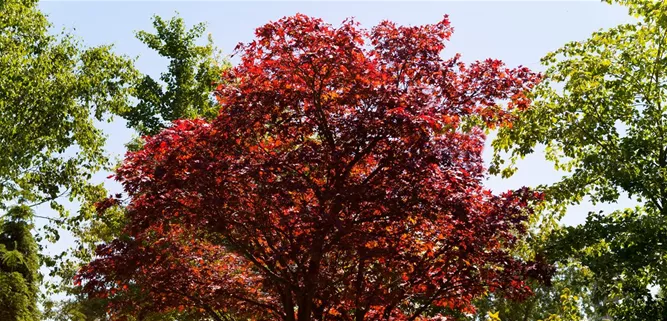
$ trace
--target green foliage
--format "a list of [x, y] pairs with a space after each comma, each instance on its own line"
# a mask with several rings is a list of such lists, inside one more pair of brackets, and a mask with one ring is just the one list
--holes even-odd
[[646, 208], [639, 207], [615, 212], [606, 215], [599, 213], [590, 213], [585, 225], [564, 228], [555, 238], [549, 249], [554, 258], [561, 259], [569, 256], [578, 257], [582, 264], [590, 268], [594, 273], [597, 286], [589, 288], [593, 302], [600, 302], [597, 313], [599, 316], [608, 314], [626, 320], [646, 320], [661, 319], [667, 316], [664, 298], [651, 293], [651, 288], [665, 289], [667, 277], [663, 266], [666, 255], [663, 243], [667, 236], [665, 216], [656, 211], [646, 211]]
[[40, 315], [37, 306], [37, 297], [39, 289], [39, 270], [38, 248], [31, 232], [32, 226], [28, 222], [32, 216], [32, 211], [26, 206], [10, 208], [0, 225], [0, 320], [33, 321], [39, 320]]
[[154, 16], [153, 23], [156, 33], [150, 33], [146, 31], [140, 31], [136, 33], [136, 37], [150, 48], [169, 61], [167, 72], [161, 74], [159, 80], [154, 79], [150, 76], [144, 75], [140, 82], [134, 87], [139, 104], [122, 115], [128, 120], [128, 127], [135, 129], [142, 135], [152, 135], [169, 125], [171, 121], [178, 119], [189, 119], [201, 117], [210, 119], [216, 117], [218, 110], [218, 105], [212, 97], [212, 92], [219, 80], [223, 69], [227, 67], [228, 63], [220, 61], [217, 51], [213, 44], [212, 37], [208, 36], [206, 45], [201, 46], [196, 43], [202, 36], [205, 30], [205, 23], [196, 24], [192, 29], [186, 30], [184, 20], [177, 16], [169, 20], [165, 20], [158, 16]]
[[[36, 320], [38, 315], [36, 306], [39, 283], [37, 272], [39, 266], [38, 249], [27, 222], [33, 215], [27, 208], [46, 203], [61, 214], [61, 218], [51, 218], [45, 228], [48, 234], [36, 238], [54, 241], [58, 239], [58, 228], [77, 230], [85, 215], [70, 217], [60, 201], [62, 197], [82, 201], [98, 197], [102, 187], [91, 185], [90, 180], [93, 173], [108, 168], [109, 162], [103, 150], [105, 138], [101, 130], [96, 127], [96, 122], [110, 120], [109, 115], [122, 113], [128, 110], [131, 86], [138, 79], [131, 60], [115, 55], [109, 46], [86, 48], [68, 33], [55, 35], [49, 32], [50, 24], [37, 7], [36, 0], [0, 0], [0, 116], [0, 214], [10, 218], [4, 223], [0, 243], [1, 258], [0, 263], [0, 320]], [[55, 266], [54, 259], [43, 255], [44, 264]]]
[[[557, 168], [568, 173], [562, 180], [552, 185], [542, 187], [551, 205], [550, 211], [562, 214], [568, 205], [579, 203], [586, 196], [594, 203], [615, 202], [623, 193], [639, 200], [644, 206], [606, 214], [591, 213], [583, 226], [567, 228], [557, 233], [545, 249], [555, 261], [566, 262], [575, 257], [593, 274], [586, 291], [590, 293], [595, 315], [601, 317], [607, 313], [616, 320], [660, 320], [667, 317], [666, 301], [650, 292], [650, 288], [664, 289], [667, 285], [667, 249], [665, 241], [667, 230], [667, 105], [667, 3], [660, 1], [633, 0], [618, 2], [628, 7], [631, 14], [638, 18], [638, 22], [596, 32], [588, 40], [568, 44], [542, 59], [547, 68], [543, 82], [534, 92], [534, 108], [518, 115], [512, 127], [502, 128], [493, 144], [496, 151], [491, 171], [507, 176], [513, 173], [515, 160], [532, 152], [536, 145], [545, 144], [548, 158]], [[503, 153], [509, 153], [510, 165], [504, 164]]]
[[[108, 46], [84, 49], [69, 35], [53, 36], [48, 33], [49, 23], [37, 9], [34, 1], [2, 0], [0, 4], [0, 97], [0, 203], [0, 209], [6, 208], [9, 203], [38, 204], [52, 201], [63, 195], [79, 198], [84, 196], [88, 190], [91, 174], [103, 168], [108, 163], [103, 151], [104, 137], [100, 129], [96, 128], [94, 122], [104, 120], [108, 112], [119, 113], [127, 108], [127, 91], [134, 74], [130, 60], [112, 54]], [[63, 210], [54, 203], [53, 208]]]

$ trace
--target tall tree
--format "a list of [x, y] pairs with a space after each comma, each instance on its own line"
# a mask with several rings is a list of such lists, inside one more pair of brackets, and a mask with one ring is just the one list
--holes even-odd
[[[400, 27], [386, 21], [369, 31], [348, 20], [338, 28], [301, 14], [268, 24], [256, 30], [257, 40], [239, 47], [242, 57], [240, 65], [224, 73], [217, 95], [222, 107], [216, 120], [184, 120], [148, 139], [142, 149], [129, 154], [116, 175], [130, 197], [125, 235], [97, 249], [98, 258], [81, 271], [78, 278], [88, 293], [111, 299], [113, 313], [181, 310], [201, 313], [219, 321], [228, 318], [222, 312], [253, 320], [439, 320], [451, 310], [472, 311], [471, 301], [486, 291], [501, 291], [517, 298], [531, 294], [524, 281], [530, 276], [545, 278], [544, 265], [515, 259], [508, 251], [525, 231], [525, 221], [538, 195], [524, 189], [495, 196], [481, 185], [485, 172], [481, 155], [484, 144], [483, 127], [508, 123], [507, 110], [529, 108], [524, 94], [539, 78], [526, 68], [509, 69], [492, 59], [465, 65], [456, 57], [444, 61], [440, 55], [452, 31], [447, 18], [434, 25]], [[119, 203], [116, 197], [99, 204], [101, 210]]]
[[11, 208], [0, 223], [0, 319], [5, 320], [28, 321], [40, 321], [40, 315], [37, 305], [37, 298], [39, 290], [39, 270], [38, 247], [32, 234], [30, 221], [33, 214], [32, 210], [26, 206]]
[[80, 196], [85, 194], [91, 174], [108, 163], [103, 153], [104, 135], [94, 124], [94, 120], [103, 120], [107, 112], [119, 112], [128, 106], [127, 86], [133, 75], [130, 61], [112, 54], [107, 46], [84, 49], [69, 35], [54, 36], [48, 33], [49, 24], [43, 14], [37, 10], [35, 1], [25, 0], [4, 0], [0, 4], [0, 87], [0, 141], [3, 147], [0, 151], [0, 208], [5, 208], [12, 202], [32, 205], [51, 201], [63, 195]]
[[[508, 152], [512, 160], [531, 153], [537, 144], [546, 144], [547, 157], [558, 169], [570, 172], [560, 181], [544, 188], [547, 199], [559, 211], [588, 197], [595, 203], [615, 202], [623, 193], [639, 200], [642, 206], [606, 213], [590, 213], [585, 224], [557, 231], [549, 248], [554, 259], [562, 262], [575, 258], [594, 275], [586, 289], [593, 296], [598, 316], [608, 314], [618, 320], [662, 320], [667, 318], [667, 302], [651, 290], [656, 288], [663, 289], [667, 286], [667, 242], [667, 124], [666, 120], [667, 42], [667, 4], [663, 1], [632, 0], [616, 2], [628, 7], [630, 12], [639, 21], [594, 33], [588, 40], [569, 43], [542, 59], [547, 68], [544, 81], [535, 91], [537, 99], [532, 109], [518, 115], [512, 127], [502, 128], [494, 145], [496, 149], [495, 170], [500, 171], [503, 165], [502, 153]], [[514, 169], [510, 166], [503, 171], [508, 176]]]
[[150, 33], [146, 31], [140, 31], [136, 33], [136, 37], [147, 46], [169, 61], [167, 72], [162, 73], [158, 81], [145, 74], [135, 88], [138, 104], [122, 115], [128, 122], [128, 127], [135, 129], [142, 135], [154, 135], [177, 119], [190, 119], [200, 117], [209, 119], [216, 116], [219, 108], [212, 94], [219, 81], [222, 70], [229, 65], [219, 57], [210, 35], [206, 44], [201, 46], [197, 44], [203, 35], [206, 24], [200, 23], [187, 30], [183, 19], [177, 16], [169, 20], [165, 20], [158, 16], [153, 16], [153, 23], [156, 33]]
[[[46, 202], [65, 217], [66, 211], [58, 201], [61, 196], [79, 200], [99, 193], [101, 187], [90, 184], [89, 180], [92, 174], [108, 165], [108, 161], [103, 152], [104, 135], [95, 125], [95, 121], [104, 121], [110, 113], [119, 113], [128, 106], [128, 89], [135, 76], [130, 60], [112, 54], [108, 46], [84, 48], [69, 34], [52, 35], [49, 31], [50, 24], [37, 8], [35, 0], [1, 0], [0, 5], [0, 112], [0, 211], [0, 215], [9, 216], [8, 222], [15, 222], [13, 214]], [[22, 256], [29, 269], [36, 269], [32, 261], [34, 253], [26, 253], [15, 248], [27, 245], [4, 243], [5, 258]], [[34, 291], [37, 286], [31, 270], [20, 273], [26, 283], [25, 291]], [[11, 310], [20, 306], [3, 306], [2, 315], [17, 315], [24, 312]], [[33, 309], [36, 297], [27, 293], [25, 305]], [[13, 238], [12, 229], [3, 229], [0, 239]], [[3, 283], [8, 277], [19, 283], [18, 274], [3, 274]], [[30, 233], [26, 225], [21, 225], [23, 233]], [[79, 218], [73, 218], [66, 223], [77, 223]], [[62, 219], [54, 219], [53, 222], [64, 223]], [[9, 316], [1, 319], [16, 320]], [[16, 300], [25, 297], [17, 295]]]

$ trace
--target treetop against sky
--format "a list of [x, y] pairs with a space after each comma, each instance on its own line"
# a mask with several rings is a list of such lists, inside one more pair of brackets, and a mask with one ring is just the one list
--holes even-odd
[[[304, 2], [201, 2], [191, 1], [139, 2], [118, 1], [102, 2], [74, 2], [44, 1], [39, 6], [49, 17], [56, 29], [65, 28], [71, 30], [89, 45], [112, 44], [117, 52], [138, 58], [137, 67], [146, 74], [158, 76], [167, 63], [133, 36], [135, 31], [152, 29], [150, 16], [157, 15], [169, 17], [177, 13], [190, 25], [205, 21], [216, 45], [228, 56], [238, 43], [252, 40], [256, 28], [269, 21], [292, 15], [298, 12], [321, 18], [335, 26], [351, 16], [364, 26], [372, 26], [385, 19], [404, 25], [417, 25], [438, 21], [444, 13], [449, 15], [454, 29], [451, 40], [447, 45], [447, 54], [461, 53], [463, 61], [470, 62], [491, 57], [503, 60], [509, 66], [524, 65], [537, 71], [541, 71], [539, 60], [545, 53], [556, 49], [568, 41], [587, 38], [592, 32], [632, 20], [624, 7], [592, 1], [571, 1], [553, 2], [531, 1], [467, 2], [452, 1], [432, 2]], [[555, 182], [562, 176], [536, 152], [519, 163], [520, 170], [510, 179], [491, 177], [484, 183], [495, 191]], [[111, 124], [99, 124], [110, 137], [106, 147], [109, 152], [120, 157], [125, 153], [125, 143], [131, 139], [132, 131], [126, 128], [123, 121], [118, 119]], [[571, 210], [563, 223], [576, 224], [583, 222], [588, 211], [601, 208], [585, 203]], [[114, 191], [119, 191], [119, 186], [114, 182], [106, 179], [107, 173], [101, 173], [95, 177]], [[490, 138], [484, 153], [486, 162], [491, 160]], [[634, 203], [629, 200], [622, 200], [621, 208]], [[238, 56], [231, 58], [232, 63], [238, 62]]]
[[[43, 257], [43, 267], [66, 281], [48, 287], [75, 299], [45, 303], [44, 317], [64, 318], [68, 315], [158, 317], [304, 321], [312, 319], [371, 320], [439, 320], [454, 315], [463, 318], [571, 320], [609, 315], [636, 321], [664, 315], [664, 241], [667, 193], [663, 119], [667, 4], [645, 0], [617, 1], [625, 6], [595, 2], [268, 2], [94, 2], [80, 3], [11, 0], [1, 3], [2, 40], [5, 93], [0, 99], [3, 114], [17, 117], [3, 127], [13, 144], [4, 149], [2, 196], [8, 213], [1, 235], [25, 235], [21, 246], [6, 239], [0, 246], [2, 276], [12, 274], [25, 293], [38, 294], [31, 269], [14, 273], [32, 253], [31, 217], [39, 218], [33, 239], [45, 246], [39, 254], [67, 253]], [[39, 319], [33, 300], [16, 310]]]

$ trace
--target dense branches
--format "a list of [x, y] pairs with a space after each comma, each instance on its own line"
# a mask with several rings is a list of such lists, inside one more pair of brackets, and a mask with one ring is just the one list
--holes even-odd
[[[524, 94], [539, 78], [526, 68], [508, 69], [497, 59], [465, 65], [456, 57], [446, 61], [439, 57], [452, 30], [446, 18], [437, 24], [415, 27], [399, 27], [385, 21], [368, 32], [349, 20], [336, 28], [310, 16], [296, 15], [258, 28], [256, 41], [239, 47], [242, 57], [240, 65], [224, 73], [217, 95], [222, 110], [213, 122], [184, 120], [146, 140], [144, 149], [129, 154], [117, 174], [131, 200], [128, 208], [129, 222], [125, 236], [99, 248], [98, 258], [78, 275], [91, 294], [133, 293], [144, 298], [139, 307], [146, 311], [178, 309], [201, 311], [224, 321], [221, 312], [248, 316], [257, 320], [436, 320], [446, 309], [471, 310], [471, 300], [483, 293], [500, 289], [519, 299], [531, 292], [523, 283], [529, 275], [540, 278], [548, 274], [543, 265], [518, 261], [507, 252], [525, 230], [524, 222], [537, 195], [525, 189], [494, 196], [480, 183], [485, 174], [481, 154], [484, 140], [483, 127], [508, 123], [507, 109], [524, 109], [529, 106]], [[115, 312], [138, 307], [119, 298], [113, 305]], [[509, 101], [506, 109], [498, 107], [500, 101]]]

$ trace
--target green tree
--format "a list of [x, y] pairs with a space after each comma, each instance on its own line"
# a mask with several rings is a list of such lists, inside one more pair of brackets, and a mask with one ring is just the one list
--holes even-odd
[[[575, 259], [593, 274], [584, 290], [589, 293], [593, 310], [590, 318], [597, 319], [607, 315], [617, 320], [667, 320], [666, 301], [654, 292], [667, 286], [667, 165], [667, 14], [667, 5], [664, 1], [624, 0], [616, 2], [626, 6], [638, 22], [595, 32], [588, 40], [570, 43], [543, 58], [542, 62], [547, 66], [543, 82], [534, 92], [535, 104], [531, 110], [517, 115], [513, 126], [501, 129], [494, 143], [495, 153], [492, 170], [507, 176], [514, 172], [514, 161], [532, 152], [537, 145], [546, 145], [546, 158], [553, 162], [557, 170], [568, 172], [558, 183], [543, 187], [551, 205], [550, 212], [562, 214], [568, 205], [579, 203], [587, 196], [593, 203], [615, 203], [622, 194], [639, 201], [641, 206], [608, 213], [590, 213], [584, 225], [556, 230], [545, 249], [555, 261], [563, 263]], [[559, 219], [560, 215], [544, 216], [546, 221]], [[504, 163], [508, 154], [510, 163]]]
[[153, 16], [153, 23], [155, 33], [140, 31], [136, 33], [136, 37], [147, 46], [169, 61], [168, 70], [157, 80], [148, 75], [144, 75], [142, 79], [135, 87], [138, 104], [122, 115], [128, 122], [128, 127], [135, 129], [142, 135], [154, 135], [175, 119], [212, 118], [217, 115], [219, 106], [212, 97], [212, 93], [218, 82], [223, 69], [230, 65], [220, 59], [210, 34], [205, 45], [196, 44], [202, 37], [205, 31], [206, 23], [197, 24], [188, 30], [182, 18], [178, 16], [165, 20], [158, 16]]
[[40, 316], [37, 306], [37, 297], [39, 289], [39, 270], [38, 247], [31, 233], [32, 226], [29, 222], [32, 218], [33, 211], [26, 206], [11, 207], [0, 223], [0, 320], [33, 321], [38, 321]]
[[[104, 189], [89, 182], [92, 174], [110, 166], [103, 150], [105, 138], [101, 130], [96, 127], [96, 122], [108, 120], [110, 115], [124, 112], [129, 106], [130, 85], [135, 82], [136, 74], [130, 60], [113, 54], [109, 46], [86, 48], [68, 33], [52, 34], [47, 18], [38, 10], [35, 0], [0, 0], [0, 103], [0, 209], [0, 215], [7, 218], [1, 238], [7, 240], [16, 238], [14, 229], [20, 230], [21, 241], [3, 243], [3, 270], [0, 294], [4, 297], [0, 311], [0, 320], [31, 320], [35, 318], [38, 281], [35, 275], [39, 264], [34, 260], [35, 250], [31, 227], [24, 216], [17, 218], [16, 213], [28, 213], [26, 209], [47, 203], [60, 214], [60, 218], [51, 216], [46, 230], [56, 232], [58, 227], [73, 229], [82, 220], [81, 216], [70, 217], [60, 201], [62, 197], [68, 197], [70, 201], [97, 197]], [[18, 270], [6, 274], [7, 269], [13, 266]], [[45, 256], [47, 265], [54, 263]], [[50, 239], [57, 238], [57, 233], [52, 233]], [[21, 291], [26, 295], [12, 295]]]
[[89, 191], [91, 175], [109, 163], [102, 149], [105, 140], [102, 131], [95, 127], [95, 121], [102, 121], [109, 112], [119, 113], [128, 107], [128, 86], [132, 80], [133, 72], [131, 61], [113, 54], [108, 46], [103, 46], [85, 49], [70, 36], [66, 34], [55, 36], [48, 33], [49, 24], [44, 16], [36, 7], [36, 0], [1, 0], [0, 5], [0, 99], [0, 203], [0, 208], [6, 208], [11, 202], [32, 205], [54, 201], [61, 196], [82, 197]]

